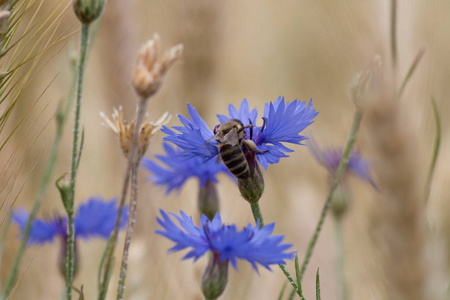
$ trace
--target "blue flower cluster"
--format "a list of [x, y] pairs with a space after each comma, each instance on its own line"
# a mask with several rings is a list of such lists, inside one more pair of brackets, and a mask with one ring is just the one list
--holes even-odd
[[142, 163], [144, 168], [153, 174], [150, 178], [155, 184], [166, 187], [166, 194], [168, 194], [174, 190], [179, 190], [186, 181], [191, 177], [198, 178], [200, 184], [200, 188], [204, 187], [209, 180], [217, 184], [216, 176], [221, 172], [227, 174], [232, 178], [234, 178], [223, 163], [219, 163], [215, 158], [205, 162], [200, 158], [198, 157], [187, 158], [181, 155], [182, 153], [181, 149], [176, 149], [169, 144], [165, 143], [163, 146], [165, 151], [165, 155], [156, 155], [156, 159], [160, 161], [163, 165], [159, 164], [152, 160], [147, 158], [144, 158]]
[[285, 259], [292, 259], [294, 256], [294, 252], [285, 252], [293, 245], [287, 244], [281, 244], [283, 236], [279, 235], [271, 236], [275, 226], [274, 222], [259, 229], [259, 221], [254, 228], [250, 224], [239, 232], [235, 225], [224, 225], [218, 212], [211, 222], [205, 215], [201, 215], [201, 227], [195, 226], [191, 218], [186, 215], [183, 211], [180, 211], [180, 216], [170, 213], [178, 222], [181, 227], [176, 225], [166, 212], [160, 210], [162, 218], [158, 218], [158, 223], [162, 226], [162, 230], [158, 230], [155, 232], [175, 242], [175, 246], [168, 250], [173, 253], [190, 247], [190, 250], [183, 259], [193, 258], [195, 261], [209, 251], [219, 255], [221, 261], [229, 261], [236, 270], [237, 268], [237, 259], [247, 260], [257, 272], [257, 263], [270, 270], [270, 265], [275, 264], [285, 264]]
[[[337, 171], [343, 156], [343, 150], [336, 148], [332, 148], [324, 150], [320, 148], [313, 138], [308, 144], [312, 154], [313, 154], [317, 161], [327, 168], [330, 173], [334, 175]], [[376, 188], [375, 183], [371, 175], [370, 168], [370, 163], [363, 158], [357, 150], [353, 150], [349, 156], [349, 161], [346, 169], [344, 175], [349, 172], [354, 174], [363, 180], [369, 183]]]
[[[279, 162], [280, 158], [289, 156], [285, 154], [294, 151], [282, 144], [285, 143], [299, 144], [307, 138], [299, 134], [312, 123], [318, 112], [312, 108], [311, 100], [308, 104], [296, 100], [290, 103], [285, 101], [281, 96], [273, 103], [271, 102], [266, 104], [262, 118], [263, 120], [263, 125], [259, 127], [256, 124], [258, 113], [256, 109], [250, 111], [248, 103], [245, 98], [242, 102], [238, 111], [233, 105], [228, 106], [229, 116], [222, 115], [218, 115], [219, 122], [223, 123], [231, 119], [238, 119], [246, 126], [252, 124], [253, 128], [247, 128], [244, 138], [253, 140], [261, 152], [255, 153], [260, 164], [267, 170], [269, 164], [274, 164]], [[188, 104], [188, 111], [191, 119], [180, 115], [178, 117], [183, 126], [176, 126], [171, 129], [164, 126], [162, 131], [168, 135], [164, 140], [173, 143], [183, 150], [182, 155], [189, 158], [198, 157], [205, 161], [209, 160], [218, 155], [217, 142], [211, 139], [214, 135], [203, 119], [199, 115], [195, 108]]]
[[[74, 220], [76, 238], [87, 239], [93, 237], [108, 239], [113, 230], [119, 209], [116, 205], [116, 200], [104, 201], [101, 198], [93, 197], [79, 207]], [[32, 222], [28, 241], [28, 245], [39, 245], [53, 241], [55, 237], [59, 236], [65, 238], [67, 237], [67, 217], [58, 216], [51, 219], [36, 219]], [[25, 209], [21, 208], [11, 214], [13, 222], [17, 224], [22, 234], [25, 229], [29, 214]], [[128, 218], [128, 208], [125, 206], [120, 225], [121, 230], [126, 225]]]

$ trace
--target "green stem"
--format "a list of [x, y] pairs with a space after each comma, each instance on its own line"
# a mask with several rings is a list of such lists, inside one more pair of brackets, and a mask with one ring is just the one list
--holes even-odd
[[139, 101], [138, 107], [137, 118], [132, 137], [131, 148], [129, 155], [128, 165], [131, 166], [131, 189], [130, 202], [129, 215], [126, 235], [118, 283], [117, 298], [119, 300], [123, 299], [123, 295], [125, 287], [125, 281], [128, 263], [129, 249], [134, 228], [136, 221], [137, 213], [136, 209], [138, 196], [138, 174], [141, 157], [139, 153], [139, 146], [138, 141], [140, 128], [144, 118], [148, 101], [144, 97]]
[[425, 53], [425, 49], [420, 49], [419, 51], [407, 72], [399, 90], [398, 95], [400, 97], [402, 95], [405, 88], [408, 82], [412, 76], [415, 70], [424, 54]]
[[425, 189], [425, 194], [424, 199], [426, 204], [428, 201], [429, 195], [430, 193], [432, 180], [439, 152], [440, 147], [441, 133], [441, 124], [439, 112], [435, 99], [432, 96], [431, 102], [432, 100], [433, 110], [435, 121], [436, 131], [432, 158], [428, 172], [426, 180]]
[[[303, 262], [302, 267], [300, 271], [300, 277], [302, 278], [310, 261], [312, 254], [321, 231], [335, 191], [337, 188], [343, 175], [348, 163], [350, 154], [356, 138], [358, 132], [362, 117], [362, 112], [357, 109], [355, 113], [351, 129], [349, 135], [346, 147], [344, 151], [343, 156], [341, 160], [331, 188], [328, 194], [320, 217], [313, 235], [309, 243]], [[292, 290], [290, 295], [293, 295], [296, 291]]]
[[[251, 203], [251, 209], [256, 223], [259, 219], [259, 228], [261, 228], [265, 226], [261, 210], [259, 204], [260, 203]], [[292, 290], [297, 291], [297, 292], [302, 299], [304, 297], [303, 296], [300, 292], [298, 286], [292, 276], [288, 271], [284, 265], [280, 264], [279, 265], [280, 269], [281, 269], [293, 287], [294, 289]]]
[[336, 266], [337, 270], [336, 270], [338, 285], [340, 285], [341, 292], [340, 299], [345, 300], [347, 299], [347, 288], [344, 273], [344, 251], [343, 247], [342, 224], [342, 219], [339, 217], [335, 218], [336, 240], [336, 262], [337, 262]]
[[391, 52], [393, 67], [395, 69], [397, 65], [397, 0], [391, 0], [391, 19], [390, 28]]
[[80, 54], [78, 66], [77, 83], [77, 91], [75, 109], [75, 113], [73, 129], [73, 134], [71, 164], [70, 185], [71, 189], [70, 198], [69, 209], [67, 209], [68, 216], [67, 241], [66, 275], [66, 290], [67, 300], [71, 300], [72, 296], [72, 288], [74, 268], [74, 244], [75, 240], [74, 219], [74, 209], [75, 189], [77, 170], [77, 163], [79, 160], [80, 153], [78, 153], [78, 140], [80, 129], [80, 124], [81, 104], [83, 85], [84, 75], [89, 34], [89, 24], [82, 24], [81, 33], [80, 50]]

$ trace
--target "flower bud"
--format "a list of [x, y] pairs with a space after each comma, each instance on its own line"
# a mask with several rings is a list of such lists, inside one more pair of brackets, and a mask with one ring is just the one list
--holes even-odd
[[89, 24], [96, 20], [102, 14], [105, 4], [106, 0], [74, 0], [73, 5], [74, 11], [78, 19], [84, 24]]
[[198, 202], [199, 211], [203, 214], [208, 217], [211, 221], [219, 210], [219, 199], [217, 193], [216, 187], [214, 182], [210, 180], [207, 180], [205, 185], [199, 189]]
[[135, 68], [133, 74], [132, 83], [136, 91], [141, 97], [146, 99], [148, 98], [157, 92], [167, 72], [176, 60], [180, 57], [183, 47], [181, 44], [175, 46], [165, 52], [159, 60], [160, 42], [159, 36], [156, 33], [153, 38], [143, 45], [139, 51]]
[[219, 253], [213, 252], [209, 259], [209, 261], [202, 278], [202, 292], [206, 299], [215, 299], [219, 297], [223, 292], [227, 284], [228, 270], [228, 260], [220, 261], [220, 257]]
[[337, 188], [333, 196], [331, 203], [331, 210], [335, 218], [341, 218], [346, 212], [350, 204], [350, 195], [348, 190], [345, 185], [341, 184], [337, 187]]
[[264, 190], [264, 179], [261, 171], [257, 162], [255, 152], [249, 152], [245, 155], [247, 161], [249, 165], [249, 177], [244, 179], [238, 179], [238, 185], [240, 192], [244, 199], [248, 201], [249, 203], [254, 204], [258, 202], [262, 195]]

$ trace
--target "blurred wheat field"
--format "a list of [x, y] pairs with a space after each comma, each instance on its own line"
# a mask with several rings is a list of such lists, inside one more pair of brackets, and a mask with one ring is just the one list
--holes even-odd
[[[354, 107], [349, 95], [349, 87], [355, 74], [370, 65], [377, 54], [381, 58], [383, 75], [376, 95], [371, 98], [357, 140], [357, 148], [371, 161], [378, 190], [355, 178], [351, 179], [352, 205], [344, 220], [345, 273], [351, 299], [448, 299], [450, 278], [450, 204], [448, 200], [450, 174], [449, 105], [450, 85], [446, 82], [450, 75], [450, 20], [447, 16], [450, 6], [447, 1], [398, 1], [398, 66], [392, 75], [389, 38], [390, 1], [294, 1], [272, 2], [249, 1], [233, 2], [168, 0], [164, 1], [108, 1], [87, 63], [82, 119], [86, 135], [78, 179], [76, 202], [80, 203], [91, 196], [115, 197], [119, 195], [126, 164], [115, 135], [101, 124], [100, 111], [111, 114], [114, 107], [123, 106], [126, 119], [132, 119], [138, 99], [131, 87], [131, 73], [137, 49], [157, 31], [165, 48], [182, 42], [185, 51], [157, 95], [151, 99], [149, 114], [155, 120], [166, 111], [173, 115], [187, 113], [186, 102], [191, 103], [212, 128], [217, 122], [216, 114], [225, 114], [229, 104], [239, 105], [243, 98], [261, 111], [265, 103], [283, 96], [288, 100], [312, 101], [319, 114], [308, 131], [323, 147], [344, 146], [351, 126]], [[54, 116], [59, 100], [68, 97], [72, 76], [68, 59], [78, 47], [79, 33], [69, 37], [60, 50], [46, 56], [46, 62], [19, 100], [7, 128], [12, 129], [40, 94], [45, 93], [2, 151], [0, 158], [2, 189], [1, 217], [5, 218], [12, 206], [31, 207], [39, 185], [55, 130]], [[159, 208], [173, 212], [182, 210], [198, 219], [197, 202], [198, 183], [192, 180], [179, 192], [166, 196], [164, 191], [147, 180], [149, 173], [141, 169], [137, 227], [131, 246], [125, 299], [203, 299], [199, 285], [207, 261], [205, 257], [194, 263], [181, 260], [185, 253], [166, 254], [173, 244], [154, 233]], [[284, 235], [302, 260], [328, 192], [327, 171], [318, 164], [305, 146], [295, 146], [292, 154], [264, 172], [266, 187], [260, 203], [267, 224], [276, 222], [275, 233]], [[59, 273], [57, 263], [59, 245], [49, 244], [27, 249], [19, 280], [11, 299], [60, 299], [64, 289], [64, 280]], [[334, 223], [329, 215], [302, 283], [306, 297], [313, 300], [315, 293], [315, 271], [320, 267], [322, 299], [339, 299], [336, 281]], [[227, 288], [220, 299], [276, 299], [285, 280], [281, 271], [274, 267], [272, 273], [262, 268], [258, 276], [248, 263], [239, 263], [237, 272], [231, 269]], [[86, 299], [95, 299], [97, 294], [97, 272], [105, 241], [80, 242], [80, 270], [75, 279], [75, 286], [83, 284]], [[222, 175], [219, 187], [222, 220], [242, 227], [253, 221], [250, 209], [233, 182]], [[441, 146], [428, 203], [423, 202], [425, 181], [432, 154], [435, 130], [431, 101], [432, 94], [436, 99], [442, 123]], [[4, 284], [19, 244], [17, 227], [10, 226], [2, 260], [1, 277]], [[70, 168], [71, 128], [66, 126], [53, 181]], [[38, 216], [50, 216], [63, 210], [57, 189], [51, 184]], [[413, 60], [423, 47], [425, 54], [401, 97], [392, 92], [402, 81]], [[76, 31], [78, 26], [69, 1], [65, 1], [69, 6], [61, 18], [57, 33]], [[153, 139], [147, 157], [163, 152], [160, 144], [164, 134], [160, 133]], [[59, 1], [42, 1], [42, 14], [49, 12]], [[114, 298], [118, 274], [116, 270], [110, 284], [109, 299]], [[123, 239], [122, 233], [116, 256], [116, 269], [119, 265]], [[177, 118], [173, 117], [170, 126], [179, 125]], [[293, 265], [290, 261], [287, 268], [294, 274]]]

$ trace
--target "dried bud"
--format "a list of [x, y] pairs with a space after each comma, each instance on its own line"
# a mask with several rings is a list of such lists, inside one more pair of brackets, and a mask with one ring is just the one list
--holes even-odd
[[[114, 109], [114, 112], [111, 120], [102, 112], [99, 113], [105, 122], [104, 125], [108, 125], [117, 134], [118, 134], [120, 146], [126, 158], [127, 157], [131, 146], [131, 140], [135, 124], [135, 119], [129, 124], [123, 120], [123, 112], [121, 106], [118, 110]], [[160, 119], [155, 122], [151, 122], [147, 113], [145, 118], [139, 130], [138, 147], [138, 155], [141, 159], [145, 154], [148, 148], [150, 143], [150, 138], [164, 125], [171, 119], [167, 111]]]
[[215, 183], [211, 180], [207, 180], [206, 184], [199, 190], [198, 202], [199, 210], [201, 213], [208, 217], [209, 220], [213, 220], [214, 217], [219, 210], [219, 200], [216, 189]]
[[136, 91], [141, 97], [146, 99], [148, 98], [157, 92], [167, 72], [176, 60], [180, 57], [183, 47], [181, 44], [175, 46], [165, 52], [159, 61], [158, 57], [160, 49], [160, 41], [159, 37], [156, 33], [154, 37], [141, 47], [137, 56], [137, 60], [132, 79], [132, 83]]
[[89, 24], [96, 20], [102, 14], [105, 4], [106, 0], [74, 0], [73, 5], [74, 11], [78, 19], [84, 24]]
[[11, 14], [10, 11], [6, 10], [0, 10], [0, 22], [4, 22], [3, 21], [8, 19], [9, 18]]
[[246, 159], [249, 165], [249, 177], [244, 179], [238, 179], [238, 185], [240, 192], [244, 199], [248, 201], [249, 203], [254, 204], [258, 202], [262, 195], [264, 190], [264, 180], [263, 176], [256, 159], [254, 152], [247, 152], [246, 155]]
[[202, 292], [206, 299], [217, 299], [223, 292], [227, 284], [228, 270], [228, 264], [229, 264], [228, 260], [220, 261], [220, 254], [213, 252], [209, 259], [208, 264], [202, 277]]
[[368, 99], [373, 97], [373, 94], [376, 88], [374, 86], [374, 81], [377, 81], [380, 74], [381, 60], [379, 56], [375, 56], [372, 62], [367, 68], [367, 69], [361, 72], [356, 74], [350, 86], [350, 94], [351, 98], [357, 109], [362, 110], [364, 106]]

